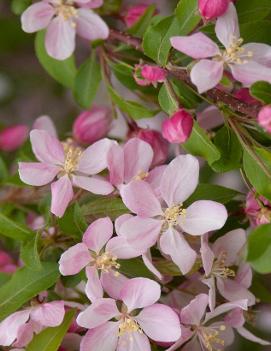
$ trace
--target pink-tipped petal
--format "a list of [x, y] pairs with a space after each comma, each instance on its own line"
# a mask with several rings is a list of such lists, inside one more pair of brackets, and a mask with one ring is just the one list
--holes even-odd
[[122, 184], [124, 181], [124, 153], [122, 147], [118, 145], [113, 145], [109, 151], [108, 154], [108, 166], [110, 178], [110, 182], [114, 185], [116, 186]]
[[208, 295], [204, 294], [199, 294], [185, 307], [181, 310], [181, 323], [185, 324], [186, 325], [194, 325], [199, 326], [206, 311], [208, 304], [209, 300]]
[[45, 41], [45, 45], [47, 53], [52, 57], [58, 60], [64, 60], [71, 56], [74, 51], [75, 47], [75, 29], [73, 23], [73, 19], [66, 20], [61, 16], [56, 16], [51, 22], [48, 27], [46, 34]]
[[113, 224], [110, 218], [109, 217], [105, 217], [96, 220], [90, 224], [85, 233], [84, 232], [83, 240], [82, 240], [87, 247], [91, 250], [96, 252], [98, 254], [112, 236], [113, 234]]
[[79, 314], [76, 321], [79, 326], [89, 329], [95, 328], [103, 324], [108, 321], [112, 318], [117, 316], [120, 314], [117, 307], [115, 300], [108, 298], [102, 298], [95, 301], [88, 307], [84, 311]]
[[181, 337], [181, 333], [180, 322], [177, 314], [169, 307], [165, 305], [159, 304], [154, 304], [154, 305], [144, 308], [136, 318], [144, 332], [153, 340], [163, 342], [173, 342], [177, 340]]
[[222, 79], [224, 67], [223, 66], [223, 62], [204, 59], [194, 65], [191, 71], [190, 76], [192, 82], [197, 88], [200, 94], [205, 92], [215, 87], [220, 81]]
[[82, 243], [79, 243], [71, 247], [61, 255], [59, 262], [59, 269], [61, 274], [65, 276], [68, 275], [73, 275], [78, 273], [85, 267], [90, 263], [91, 259], [89, 251], [86, 245]]
[[232, 3], [230, 3], [227, 10], [223, 16], [221, 16], [217, 19], [215, 29], [216, 35], [221, 43], [227, 48], [231, 45], [233, 39], [239, 39], [240, 35], [238, 20], [237, 13], [235, 7]]
[[242, 64], [234, 64], [230, 65], [230, 68], [233, 76], [236, 80], [241, 82], [243, 85], [248, 87], [257, 81], [266, 81], [270, 83], [271, 83], [271, 68], [263, 65], [255, 61], [249, 61], [248, 63]]
[[85, 290], [86, 294], [90, 301], [94, 301], [103, 297], [103, 290], [98, 273], [98, 272], [95, 266], [87, 266], [86, 269], [87, 282]]
[[102, 18], [90, 10], [81, 8], [77, 12], [76, 27], [76, 31], [78, 35], [85, 39], [93, 41], [99, 39], [106, 39], [109, 35], [109, 29], [107, 25]]
[[219, 229], [223, 227], [227, 219], [227, 211], [224, 205], [213, 201], [204, 200], [200, 200], [195, 202], [186, 209], [186, 214], [179, 217], [179, 225], [181, 226], [182, 230], [192, 235], [202, 235], [210, 231]]
[[120, 294], [121, 299], [127, 307], [129, 311], [131, 311], [137, 308], [141, 308], [152, 305], [159, 300], [161, 294], [161, 290], [160, 285], [156, 282], [150, 279], [146, 278], [134, 278], [127, 281], [124, 285], [122, 289]]
[[51, 212], [57, 216], [57, 217], [61, 217], [64, 215], [65, 211], [73, 197], [73, 191], [72, 184], [68, 176], [66, 175], [51, 184], [52, 199], [51, 206]]
[[33, 129], [43, 130], [47, 131], [47, 133], [56, 138], [57, 138], [57, 132], [54, 124], [52, 120], [49, 116], [45, 115], [38, 117], [35, 121], [33, 125]]
[[218, 55], [220, 51], [218, 47], [215, 42], [214, 42], [208, 37], [204, 34], [200, 32], [187, 36], [178, 36], [170, 38], [171, 45], [177, 50], [184, 53], [189, 56], [195, 59], [199, 59], [211, 57]]
[[12, 314], [5, 319], [0, 323], [0, 345], [5, 346], [10, 346], [16, 339], [20, 328], [26, 323], [29, 318], [30, 311], [29, 309], [27, 310], [20, 311]]
[[87, 177], [85, 176], [74, 176], [73, 175], [72, 180], [73, 185], [82, 189], [86, 190], [95, 194], [103, 195], [107, 195], [111, 193], [114, 189], [114, 187], [107, 181], [104, 178], [96, 176]]
[[138, 332], [133, 332], [129, 333], [126, 333], [121, 336], [120, 336], [118, 344], [117, 351], [151, 351], [151, 348], [149, 340], [147, 336], [142, 333]]
[[265, 346], [267, 346], [271, 344], [271, 342], [268, 341], [260, 338], [251, 333], [250, 331], [243, 327], [239, 327], [238, 326], [237, 331], [240, 335], [246, 339], [258, 344]]
[[122, 187], [120, 191], [122, 199], [125, 205], [133, 212], [140, 216], [145, 217], [151, 217], [163, 214], [159, 200], [156, 197], [150, 185], [146, 181], [135, 180], [126, 185]]
[[29, 185], [36, 186], [40, 186], [45, 185], [49, 183], [54, 179], [61, 169], [60, 168], [60, 167], [49, 164], [44, 163], [32, 162], [19, 162], [19, 170], [18, 168], [20, 178], [23, 182]]
[[62, 145], [59, 140], [52, 136], [45, 130], [32, 130], [30, 133], [30, 138], [32, 146], [33, 151], [38, 160], [41, 162], [57, 165], [63, 165], [65, 157], [64, 154], [64, 150]]
[[32, 320], [44, 326], [49, 327], [54, 327], [59, 325], [62, 323], [65, 313], [64, 302], [62, 301], [52, 301], [54, 302], [46, 303], [42, 304], [32, 309], [30, 314], [31, 320]]
[[101, 275], [101, 280], [102, 286], [105, 292], [111, 297], [116, 300], [120, 300], [120, 293], [123, 286], [128, 280], [123, 274], [120, 274], [116, 275], [114, 271], [111, 271], [107, 272], [102, 272]]
[[169, 228], [168, 230], [161, 235], [160, 245], [162, 252], [170, 256], [173, 261], [179, 268], [183, 274], [187, 274], [192, 268], [196, 260], [197, 254], [190, 246], [187, 242], [182, 234], [178, 232], [173, 228]]
[[46, 28], [49, 24], [55, 12], [53, 7], [48, 3], [44, 1], [40, 1], [40, 2], [35, 3], [27, 8], [23, 13], [21, 17], [22, 27], [23, 30], [28, 33], [32, 33], [40, 30]]
[[119, 322], [108, 322], [98, 327], [90, 330], [89, 330], [82, 339], [80, 346], [80, 351], [91, 351], [95, 350], [100, 351], [116, 351], [117, 344], [118, 340], [118, 334]]
[[190, 155], [180, 155], [175, 158], [165, 169], [162, 176], [160, 190], [161, 188], [161, 196], [166, 202], [169, 207], [178, 204], [183, 203], [195, 190], [198, 184], [199, 172], [199, 164], [198, 160], [194, 157]]

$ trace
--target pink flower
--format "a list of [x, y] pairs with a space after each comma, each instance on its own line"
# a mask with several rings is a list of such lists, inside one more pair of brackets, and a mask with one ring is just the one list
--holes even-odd
[[93, 106], [90, 110], [82, 112], [76, 119], [73, 125], [73, 135], [74, 139], [81, 144], [88, 145], [106, 136], [110, 129], [112, 120], [110, 111], [108, 108], [101, 106]]
[[151, 84], [156, 87], [157, 83], [161, 83], [165, 81], [167, 74], [166, 70], [161, 68], [157, 66], [149, 65], [144, 65], [140, 64], [135, 66], [134, 78], [138, 85], [145, 86], [151, 85]]
[[252, 226], [255, 227], [264, 224], [270, 223], [271, 219], [271, 205], [269, 201], [262, 196], [258, 196], [257, 200], [255, 194], [255, 193], [251, 191], [248, 194], [246, 199], [245, 212], [249, 219]]
[[36, 119], [33, 125], [32, 129], [44, 130], [48, 132], [48, 134], [49, 134], [54, 137], [57, 138], [57, 132], [54, 124], [52, 120], [49, 116], [45, 115], [42, 115]]
[[7, 273], [12, 273], [16, 271], [17, 267], [17, 266], [14, 262], [14, 261], [10, 255], [4, 251], [0, 250], [0, 272]]
[[28, 127], [24, 125], [12, 125], [14, 126], [7, 127], [0, 131], [0, 150], [7, 151], [13, 151], [19, 148], [26, 140], [28, 136]]
[[[128, 244], [125, 237], [119, 236], [112, 238], [113, 232], [113, 225], [109, 217], [105, 217], [94, 221], [87, 229], [83, 236], [82, 242], [71, 247], [63, 253], [59, 261], [59, 269], [62, 275], [73, 275], [78, 273], [85, 267], [88, 280], [86, 288], [86, 293], [91, 302], [103, 297], [103, 289], [111, 291], [117, 287], [122, 285], [126, 278], [117, 272], [121, 265], [116, 261], [119, 259], [125, 259], [135, 257], [141, 255]], [[110, 287], [112, 284], [116, 285]], [[117, 292], [114, 293], [116, 297]]]
[[126, 13], [123, 17], [124, 20], [127, 27], [129, 28], [133, 26], [140, 18], [145, 12], [147, 10], [148, 6], [149, 5], [139, 4], [128, 8], [128, 9]]
[[265, 44], [255, 43], [246, 44], [242, 46], [243, 40], [240, 36], [237, 14], [234, 4], [230, 3], [227, 12], [217, 20], [215, 28], [217, 37], [224, 46], [225, 50], [220, 50], [216, 43], [204, 34], [200, 32], [187, 36], [177, 36], [171, 38], [171, 44], [176, 49], [195, 59], [201, 59], [193, 67], [190, 74], [191, 79], [198, 89], [200, 94], [216, 86], [220, 81], [223, 75], [224, 66], [226, 65], [230, 70], [234, 78], [245, 86], [249, 86], [259, 80], [271, 82], [271, 47]]
[[16, 312], [12, 314], [5, 319], [0, 323], [0, 345], [4, 346], [8, 346], [12, 345], [16, 347], [24, 347], [30, 342], [33, 337], [34, 333], [38, 333], [45, 327], [54, 327], [60, 325], [62, 322], [65, 314], [64, 303], [63, 301], [53, 301], [53, 302], [38, 304], [21, 311]]
[[183, 109], [181, 109], [175, 113], [168, 119], [164, 120], [162, 127], [162, 134], [165, 139], [171, 143], [175, 143], [177, 144], [186, 142], [190, 136], [193, 126], [193, 117]]
[[[101, 177], [95, 176], [107, 167], [107, 154], [114, 142], [108, 139], [103, 139], [83, 150], [70, 140], [61, 143], [59, 140], [44, 130], [36, 130], [30, 131], [30, 138], [34, 154], [40, 162], [19, 162], [19, 173], [21, 180], [27, 184], [35, 186], [42, 186], [51, 183], [52, 198], [51, 207], [51, 212], [60, 217], [62, 216], [73, 197], [73, 186], [75, 186], [97, 194], [105, 195], [111, 193], [113, 189], [112, 185], [107, 181]], [[58, 179], [53, 182], [56, 176]]]
[[[157, 303], [161, 294], [161, 289], [158, 283], [146, 278], [135, 278], [127, 281], [123, 286], [120, 292], [120, 300], [122, 301], [122, 305], [119, 310], [115, 300], [110, 298], [104, 298], [97, 300], [84, 311], [80, 313], [77, 319], [77, 323], [83, 327], [89, 330], [83, 338], [81, 344], [80, 351], [87, 351], [91, 350], [96, 351], [104, 350], [109, 351], [118, 351], [131, 350], [150, 351], [150, 345], [148, 337], [155, 341], [162, 342], [175, 342], [181, 335], [181, 330], [179, 320], [177, 314], [168, 306]], [[139, 313], [137, 309], [142, 309]]]
[[268, 132], [271, 133], [271, 105], [266, 105], [268, 106], [264, 106], [260, 111], [258, 115], [258, 122], [260, 126]]
[[[215, 307], [216, 303], [216, 288], [225, 299], [232, 302], [236, 300], [245, 299], [248, 301], [248, 305], [252, 305], [255, 304], [255, 296], [247, 289], [251, 286], [252, 280], [252, 272], [250, 266], [247, 264], [242, 262], [242, 257], [246, 244], [246, 232], [242, 229], [235, 229], [220, 237], [212, 244], [208, 244], [208, 234], [202, 237], [201, 255], [206, 278], [202, 281], [210, 288], [209, 295], [209, 304], [212, 311]], [[232, 269], [233, 265], [237, 267], [236, 271]]]
[[187, 208], [183, 207], [183, 202], [193, 193], [197, 186], [199, 173], [199, 163], [195, 157], [188, 155], [181, 155], [177, 157], [166, 166], [160, 178], [160, 197], [156, 195], [150, 184], [144, 181], [137, 180], [131, 181], [128, 185], [124, 185], [120, 191], [123, 200], [128, 209], [137, 215], [125, 221], [121, 226], [119, 230], [121, 235], [125, 235], [130, 245], [136, 249], [141, 250], [143, 254], [159, 240], [159, 248], [164, 254], [169, 255], [175, 264], [179, 267], [183, 274], [188, 273], [195, 262], [197, 255], [187, 242], [183, 233], [185, 233], [195, 236], [199, 236], [213, 230], [220, 229], [224, 224], [227, 218], [227, 212], [224, 206], [216, 202], [200, 200], [195, 202]]
[[22, 27], [25, 32], [32, 33], [47, 28], [45, 40], [45, 46], [49, 55], [59, 60], [63, 60], [69, 57], [73, 52], [75, 48], [75, 35], [77, 34], [84, 39], [89, 40], [106, 39], [110, 33], [107, 25], [99, 16], [89, 9], [93, 2], [93, 6], [101, 4], [95, 0], [42, 0], [32, 5], [23, 12], [21, 19], [22, 23]]
[[199, 0], [198, 4], [201, 15], [207, 20], [211, 20], [224, 14], [226, 11], [228, 7], [230, 0]]

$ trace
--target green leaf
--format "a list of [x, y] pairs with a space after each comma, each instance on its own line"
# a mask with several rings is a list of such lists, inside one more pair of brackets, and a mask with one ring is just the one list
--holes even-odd
[[200, 200], [211, 200], [216, 201], [223, 204], [227, 203], [233, 199], [235, 197], [240, 194], [238, 191], [232, 189], [217, 185], [213, 184], [208, 184], [202, 183], [200, 184], [199, 184], [195, 191], [189, 198], [185, 203], [185, 206], [188, 206], [194, 202]]
[[61, 345], [62, 341], [68, 330], [72, 322], [75, 315], [75, 310], [71, 310], [66, 313], [63, 321], [60, 326], [47, 328], [40, 333], [34, 336], [32, 340], [26, 348], [26, 351], [57, 351]]
[[88, 225], [82, 213], [82, 211], [80, 205], [76, 202], [74, 206], [74, 222], [80, 233], [83, 234], [86, 230], [88, 226]]
[[42, 265], [40, 270], [32, 270], [27, 267], [23, 267], [15, 272], [9, 281], [0, 288], [0, 321], [6, 317], [18, 309], [31, 299], [42, 291], [46, 290], [55, 284], [59, 276], [58, 264], [51, 262], [44, 262]]
[[214, 140], [214, 144], [218, 149], [220, 151], [221, 157], [218, 161], [212, 163], [212, 169], [218, 172], [227, 172], [241, 167], [242, 149], [238, 139], [231, 129], [230, 130], [227, 126], [223, 126], [216, 134]]
[[179, 106], [179, 105], [171, 91], [166, 83], [164, 83], [160, 89], [158, 96], [158, 100], [161, 107], [168, 115], [171, 115], [178, 110]]
[[66, 235], [74, 237], [76, 239], [81, 239], [83, 234], [87, 227], [87, 223], [86, 223], [83, 215], [79, 205], [77, 203], [70, 206], [69, 206], [65, 213], [63, 217], [57, 219], [57, 222], [60, 228], [65, 234]]
[[118, 260], [118, 263], [120, 263], [120, 267], [119, 271], [125, 275], [130, 278], [139, 277], [143, 277], [152, 279], [154, 278], [153, 274], [149, 271], [142, 260], [143, 259], [137, 258], [133, 258], [135, 259], [123, 260]]
[[153, 4], [149, 6], [148, 7], [140, 18], [133, 26], [129, 28], [127, 32], [133, 35], [138, 37], [142, 37], [146, 30], [156, 10], [156, 6]]
[[20, 257], [26, 266], [30, 268], [30, 269], [37, 270], [41, 269], [41, 264], [38, 249], [39, 236], [39, 232], [35, 233], [37, 234], [33, 238], [22, 244], [21, 248]]
[[126, 87], [129, 89], [133, 90], [137, 90], [139, 87], [135, 81], [133, 77], [133, 67], [123, 62], [121, 62], [119, 63], [110, 65], [114, 74], [119, 81]]
[[34, 233], [25, 226], [14, 221], [6, 216], [2, 213], [0, 213], [0, 233], [5, 236], [21, 241], [32, 239], [34, 235]]
[[271, 4], [270, 0], [238, 0], [236, 3], [236, 7], [238, 14], [239, 23], [243, 23], [252, 22], [257, 18], [257, 20], [263, 19], [265, 18], [270, 14], [271, 10]]
[[81, 107], [88, 109], [91, 105], [96, 95], [101, 79], [101, 71], [100, 66], [97, 60], [95, 50], [93, 50], [90, 58], [85, 61], [80, 67], [76, 75], [74, 84], [74, 88], [73, 93], [76, 100]]
[[31, 5], [31, 0], [12, 0], [11, 5], [11, 9], [13, 13], [17, 15], [21, 15], [24, 10], [29, 6]]
[[118, 106], [120, 110], [128, 114], [132, 119], [136, 120], [144, 118], [149, 118], [154, 116], [159, 111], [156, 111], [148, 109], [142, 105], [137, 102], [133, 101], [125, 100], [110, 86], [108, 86], [108, 91], [112, 100], [112, 102]]
[[102, 217], [108, 216], [112, 219], [114, 219], [123, 214], [128, 213], [129, 213], [129, 211], [124, 204], [120, 198], [116, 197], [112, 198], [108, 197], [99, 197], [97, 196], [92, 199], [85, 204], [81, 206], [82, 214], [85, 216], [93, 218], [91, 219], [96, 219]]
[[181, 105], [188, 109], [193, 109], [197, 107], [202, 101], [202, 100], [199, 96], [194, 93], [192, 89], [188, 87], [185, 83], [174, 78], [171, 81], [174, 90], [176, 94], [180, 100]]
[[0, 180], [1, 182], [5, 180], [5, 178], [7, 178], [9, 174], [8, 171], [7, 167], [2, 157], [0, 155]]
[[179, 35], [184, 35], [188, 34], [197, 26], [201, 19], [201, 16], [199, 15], [198, 8], [198, 0], [180, 0], [178, 4], [175, 12], [177, 19], [181, 24], [180, 31]]
[[260, 43], [271, 44], [271, 37], [269, 32], [270, 30], [271, 25], [271, 21], [267, 20], [260, 20], [262, 21], [258, 21], [242, 24], [240, 26], [240, 30], [241, 36], [244, 40], [245, 43], [257, 42]]
[[265, 104], [271, 104], [271, 84], [267, 82], [263, 81], [259, 81], [255, 83], [250, 87], [250, 93], [251, 95]]
[[271, 259], [270, 261], [271, 253], [271, 224], [266, 224], [261, 226], [260, 226], [253, 230], [250, 234], [248, 238], [248, 245], [247, 260], [252, 266], [256, 271], [263, 274], [271, 272]]
[[219, 159], [221, 155], [218, 149], [212, 142], [209, 138], [205, 130], [200, 127], [197, 122], [194, 122], [193, 130], [190, 136], [190, 137], [186, 143], [182, 144], [182, 146], [185, 150], [193, 155], [203, 157], [208, 163], [210, 165]]
[[76, 68], [74, 59], [73, 55], [67, 59], [62, 61], [54, 59], [48, 55], [45, 49], [44, 43], [45, 37], [45, 31], [41, 31], [36, 34], [35, 45], [36, 54], [40, 63], [47, 72], [57, 81], [66, 87], [71, 88], [73, 87], [76, 74]]

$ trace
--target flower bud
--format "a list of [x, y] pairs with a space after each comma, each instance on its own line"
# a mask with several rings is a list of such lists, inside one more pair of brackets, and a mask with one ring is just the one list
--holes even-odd
[[271, 105], [266, 105], [268, 106], [264, 106], [260, 111], [258, 115], [258, 122], [260, 126], [268, 132], [271, 133]]
[[128, 28], [132, 27], [140, 18], [144, 13], [148, 7], [148, 5], [140, 4], [138, 5], [136, 5], [129, 8], [123, 18], [125, 23]]
[[248, 104], [259, 104], [259, 101], [254, 98], [251, 96], [248, 88], [241, 88], [234, 93], [234, 97], [235, 97], [241, 101], [242, 101]]
[[149, 65], [142, 65], [140, 64], [135, 66], [134, 80], [135, 79], [137, 83], [137, 84], [143, 86], [147, 86], [152, 84], [156, 87], [157, 83], [161, 83], [165, 81], [167, 74], [166, 70], [163, 69], [157, 66]]
[[76, 141], [82, 144], [90, 144], [106, 136], [110, 129], [111, 125], [111, 118], [110, 111], [108, 108], [101, 106], [95, 106], [89, 110], [82, 112], [76, 119], [73, 126], [73, 136]]
[[163, 122], [162, 129], [162, 133], [163, 137], [171, 143], [184, 143], [189, 137], [192, 131], [193, 125], [193, 117], [183, 109], [181, 109], [178, 111], [172, 116], [168, 119]]
[[226, 11], [228, 7], [230, 0], [199, 0], [198, 4], [201, 15], [203, 17], [207, 20], [211, 20], [218, 17], [223, 15]]
[[0, 132], [0, 150], [7, 151], [13, 151], [20, 147], [25, 141], [27, 139], [28, 135], [28, 127], [24, 125], [14, 125], [6, 128], [1, 131]]
[[261, 195], [256, 198], [254, 192], [250, 191], [248, 194], [246, 199], [245, 212], [252, 226], [255, 227], [264, 224], [270, 223], [271, 221], [271, 205], [269, 201]]

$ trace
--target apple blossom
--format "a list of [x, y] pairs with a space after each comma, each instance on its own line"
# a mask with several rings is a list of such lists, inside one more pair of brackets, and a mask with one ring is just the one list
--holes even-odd
[[145, 12], [147, 10], [148, 6], [149, 5], [141, 4], [137, 4], [137, 5], [129, 7], [123, 17], [125, 23], [128, 28], [133, 26], [140, 18]]
[[245, 212], [250, 221], [250, 222], [253, 227], [258, 226], [262, 224], [270, 223], [271, 219], [271, 205], [269, 201], [262, 196], [258, 196], [256, 199], [256, 194], [252, 191], [250, 191], [247, 195], [245, 207]]
[[164, 120], [162, 127], [162, 134], [165, 139], [171, 143], [183, 143], [187, 141], [192, 131], [193, 125], [193, 117], [183, 109], [180, 109], [180, 110], [176, 112], [168, 119]]
[[135, 66], [134, 78], [138, 85], [145, 86], [152, 85], [157, 87], [157, 83], [163, 83], [166, 79], [167, 74], [166, 70], [157, 66], [139, 64]]
[[230, 0], [199, 0], [198, 4], [201, 15], [207, 20], [211, 20], [224, 14], [226, 11], [228, 7]]

